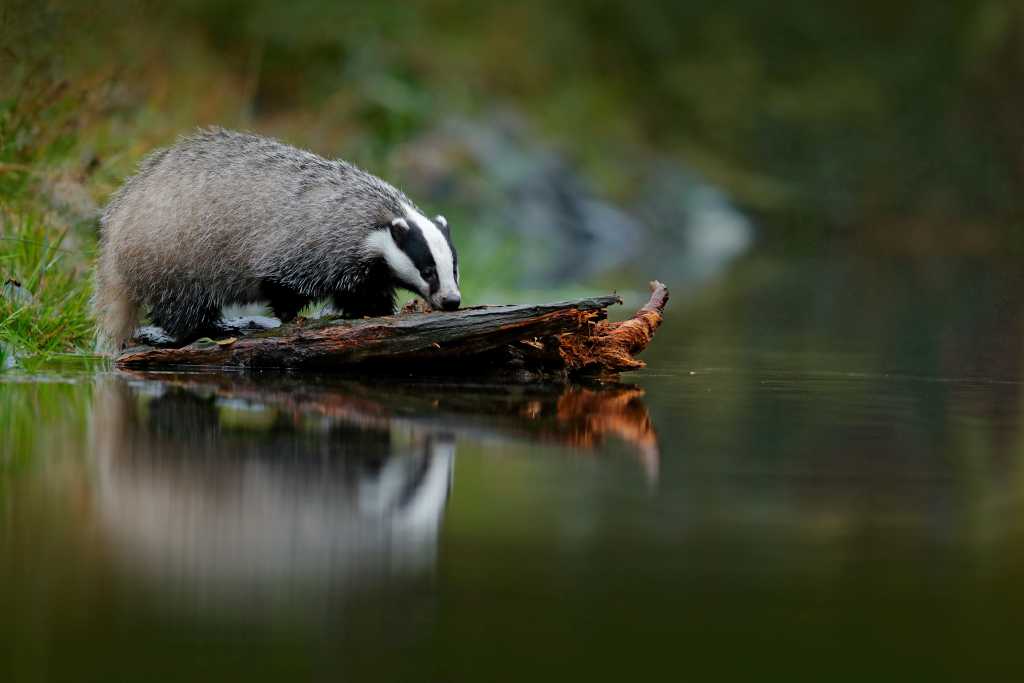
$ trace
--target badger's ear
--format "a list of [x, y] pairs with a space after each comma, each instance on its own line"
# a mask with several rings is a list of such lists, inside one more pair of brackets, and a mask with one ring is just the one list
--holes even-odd
[[409, 226], [407, 222], [404, 218], [399, 217], [393, 219], [388, 225], [392, 237], [396, 243], [402, 242], [409, 233]]
[[435, 222], [440, 225], [443, 229], [448, 230], [448, 223], [446, 219], [443, 215], [437, 215], [434, 219]]

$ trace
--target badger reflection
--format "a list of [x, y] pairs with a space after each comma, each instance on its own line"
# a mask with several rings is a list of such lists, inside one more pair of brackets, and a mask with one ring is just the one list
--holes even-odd
[[637, 387], [478, 384], [457, 386], [357, 381], [324, 377], [255, 376], [191, 373], [120, 373], [99, 386], [94, 406], [94, 448], [98, 467], [97, 508], [104, 534], [124, 567], [204, 600], [238, 598], [251, 605], [260, 594], [279, 600], [283, 595], [355, 595], [377, 584], [429, 577], [435, 565], [441, 524], [452, 482], [456, 436], [484, 444], [504, 441], [556, 444], [570, 453], [598, 454], [608, 440], [623, 444], [650, 483], [657, 479], [659, 455], [654, 429]]
[[131, 565], [200, 595], [251, 599], [262, 592], [346, 587], [358, 588], [393, 577], [422, 575], [434, 566], [440, 524], [450, 487], [454, 455], [454, 437], [442, 432], [354, 426], [341, 421], [282, 410], [250, 401], [230, 399], [157, 383], [133, 383], [115, 379], [105, 386], [96, 403], [96, 452], [99, 465], [98, 505], [102, 523], [118, 554]]

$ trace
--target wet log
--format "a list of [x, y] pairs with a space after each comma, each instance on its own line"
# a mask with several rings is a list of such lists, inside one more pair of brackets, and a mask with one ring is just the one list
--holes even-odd
[[230, 368], [339, 369], [431, 375], [468, 374], [498, 374], [521, 375], [526, 379], [541, 376], [615, 373], [644, 367], [634, 356], [646, 347], [662, 319], [669, 292], [661, 283], [651, 282], [652, 299], [631, 318], [615, 323], [607, 322], [607, 308], [622, 301], [615, 295], [536, 305], [475, 306], [452, 312], [405, 312], [392, 316], [354, 320], [331, 319], [303, 320], [270, 329], [248, 330], [245, 321], [234, 324], [238, 335], [219, 340], [203, 339], [182, 347], [138, 346], [128, 349], [115, 360], [123, 368], [151, 368], [188, 366]]

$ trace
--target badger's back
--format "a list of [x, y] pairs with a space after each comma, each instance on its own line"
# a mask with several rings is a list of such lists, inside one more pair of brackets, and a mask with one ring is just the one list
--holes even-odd
[[237, 287], [243, 280], [268, 274], [295, 254], [346, 246], [356, 247], [368, 230], [401, 211], [402, 193], [378, 179], [344, 162], [331, 161], [265, 137], [210, 128], [179, 141], [175, 146], [152, 153], [140, 167], [140, 171], [114, 197], [103, 214], [104, 243], [121, 256], [119, 266], [129, 278], [136, 269], [148, 281], [160, 270], [169, 276], [211, 281], [221, 289]]
[[170, 297], [189, 298], [188, 304], [200, 307], [258, 300], [260, 282], [267, 278], [288, 279], [289, 285], [314, 295], [318, 280], [360, 258], [368, 231], [400, 214], [404, 195], [389, 184], [345, 162], [332, 161], [265, 137], [211, 128], [179, 140], [174, 146], [152, 152], [110, 201], [102, 217], [101, 252], [97, 270], [96, 311], [102, 334], [117, 343], [131, 335], [141, 305]]

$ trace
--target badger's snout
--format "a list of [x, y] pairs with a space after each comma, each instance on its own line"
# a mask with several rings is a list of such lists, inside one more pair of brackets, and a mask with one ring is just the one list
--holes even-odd
[[461, 294], [457, 291], [446, 293], [438, 292], [426, 298], [433, 310], [453, 311], [458, 309], [461, 303]]

